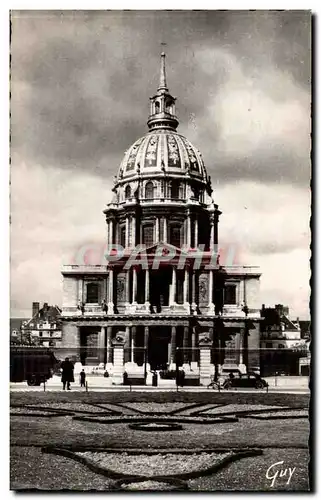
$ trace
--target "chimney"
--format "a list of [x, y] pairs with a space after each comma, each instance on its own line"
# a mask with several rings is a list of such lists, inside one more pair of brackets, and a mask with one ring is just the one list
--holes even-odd
[[283, 305], [281, 304], [276, 304], [275, 307], [275, 309], [279, 316], [280, 314], [280, 317], [283, 313]]
[[37, 314], [39, 313], [40, 306], [39, 302], [33, 302], [32, 305], [32, 317], [33, 317]]

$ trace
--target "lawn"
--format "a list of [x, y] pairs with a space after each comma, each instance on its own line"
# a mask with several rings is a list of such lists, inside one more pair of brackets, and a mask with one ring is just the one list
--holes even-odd
[[[308, 396], [303, 394], [220, 394], [209, 391], [209, 393], [164, 393], [32, 393], [32, 400], [29, 393], [15, 393], [11, 395], [12, 412], [11, 421], [11, 489], [18, 490], [40, 489], [45, 490], [91, 490], [110, 491], [115, 489], [134, 490], [148, 488], [157, 489], [151, 479], [156, 476], [164, 477], [158, 484], [158, 489], [175, 491], [175, 481], [192, 491], [308, 491], [308, 471], [309, 453], [308, 449], [309, 423], [307, 416]], [[170, 415], [169, 421], [178, 421], [183, 426], [181, 430], [140, 430], [130, 428], [128, 420], [147, 422], [165, 418]], [[273, 486], [266, 476], [267, 468], [281, 460], [283, 469], [295, 469], [289, 483], [288, 476], [278, 477]], [[217, 417], [225, 413], [235, 421], [217, 422]], [[272, 414], [274, 420], [251, 418], [252, 411], [256, 416]], [[299, 413], [303, 418], [289, 418]], [[136, 477], [134, 483], [125, 476]], [[293, 408], [302, 408], [293, 413]], [[67, 414], [59, 414], [63, 409]]]

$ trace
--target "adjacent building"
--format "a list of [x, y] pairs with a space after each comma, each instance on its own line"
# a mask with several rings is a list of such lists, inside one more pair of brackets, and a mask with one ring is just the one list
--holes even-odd
[[[262, 373], [267, 374], [281, 373], [293, 375], [301, 374], [299, 363], [300, 351], [306, 357], [308, 352], [307, 343], [302, 337], [300, 322], [299, 317], [294, 321], [289, 318], [289, 307], [277, 303], [274, 308], [267, 308], [263, 305], [261, 311], [262, 322], [260, 323], [261, 327], [261, 369]], [[307, 363], [305, 359], [302, 364]]]
[[51, 306], [46, 303], [45, 302], [41, 308], [39, 302], [32, 302], [32, 318], [22, 321], [20, 334], [25, 343], [36, 343], [37, 345], [59, 347], [61, 344], [62, 335], [61, 320], [60, 318], [61, 314], [61, 309], [57, 306]]
[[85, 364], [104, 363], [112, 371], [114, 360], [113, 345], [119, 334], [123, 335], [125, 344], [124, 371], [126, 366], [139, 370], [144, 365], [147, 371], [179, 366], [197, 372], [199, 363], [199, 338], [207, 334], [211, 348], [211, 369], [233, 368], [259, 370], [260, 324], [260, 271], [258, 267], [242, 266], [223, 266], [218, 257], [220, 210], [215, 201], [212, 187], [201, 152], [177, 131], [179, 124], [175, 109], [176, 101], [168, 89], [165, 68], [165, 54], [161, 54], [160, 85], [150, 100], [150, 110], [147, 123], [149, 131], [128, 148], [121, 162], [113, 187], [113, 198], [104, 211], [106, 222], [106, 244], [112, 249], [106, 262], [95, 265], [69, 265], [63, 267], [62, 343], [65, 353], [73, 356]]

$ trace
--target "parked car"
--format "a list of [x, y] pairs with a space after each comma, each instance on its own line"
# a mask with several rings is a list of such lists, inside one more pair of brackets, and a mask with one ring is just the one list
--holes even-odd
[[59, 363], [50, 349], [38, 347], [13, 347], [10, 351], [10, 382], [18, 382], [27, 381], [28, 385], [33, 386], [38, 386], [42, 383], [51, 378]]
[[256, 373], [250, 372], [246, 374], [239, 373], [235, 376], [234, 374], [224, 381], [223, 385], [223, 389], [236, 388], [250, 388], [263, 389], [264, 387], [268, 387], [268, 383]]

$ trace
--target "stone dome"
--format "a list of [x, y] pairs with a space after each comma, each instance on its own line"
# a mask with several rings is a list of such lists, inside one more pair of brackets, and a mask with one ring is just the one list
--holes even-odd
[[129, 179], [139, 174], [146, 176], [152, 176], [164, 173], [172, 174], [176, 176], [189, 174], [189, 176], [203, 182], [207, 182], [207, 174], [201, 154], [186, 138], [178, 133], [174, 130], [160, 128], [152, 130], [144, 136], [136, 141], [126, 152], [119, 169], [118, 176], [118, 181]]

